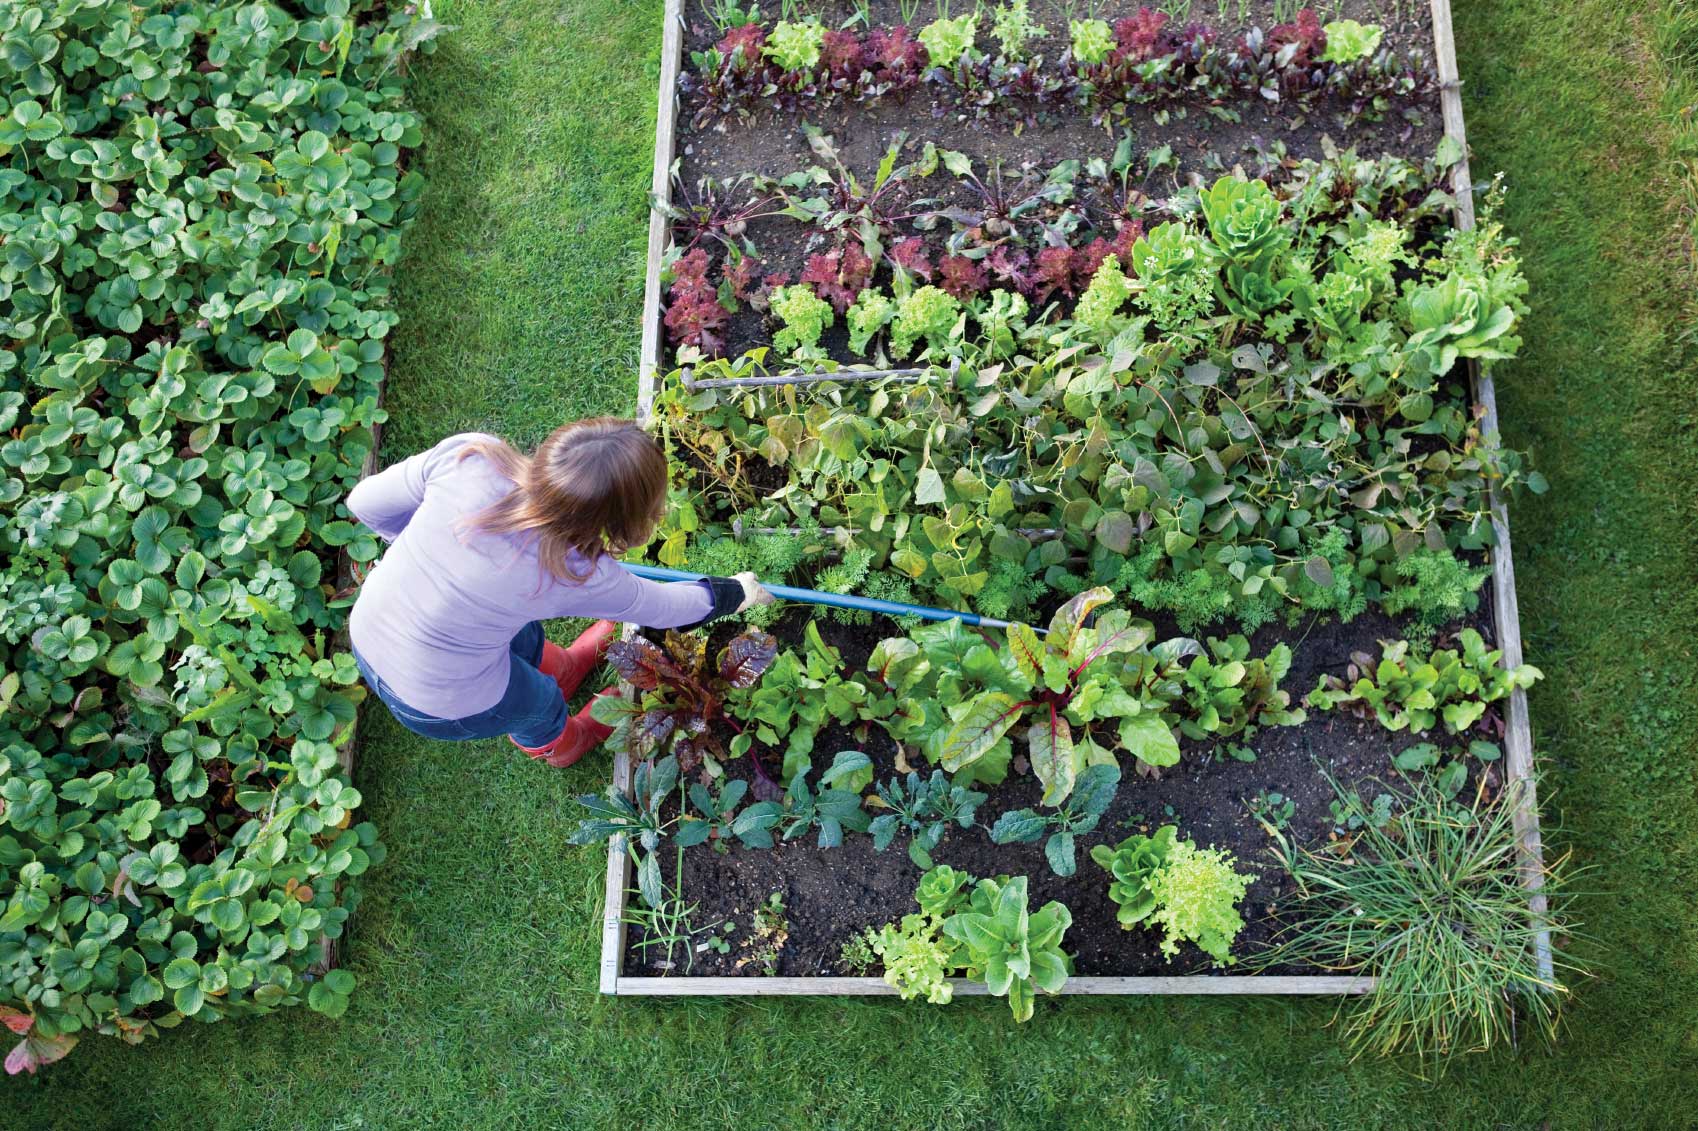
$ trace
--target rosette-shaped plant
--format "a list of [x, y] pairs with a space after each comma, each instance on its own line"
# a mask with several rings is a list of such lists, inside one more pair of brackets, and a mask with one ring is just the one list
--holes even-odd
[[1175, 842], [1166, 859], [1151, 877], [1151, 891], [1156, 904], [1151, 922], [1164, 929], [1161, 950], [1171, 959], [1183, 941], [1192, 941], [1212, 957], [1216, 964], [1231, 964], [1230, 946], [1245, 924], [1237, 908], [1253, 878], [1235, 871], [1233, 856], [1222, 850], [1210, 848], [1199, 849], [1190, 841]]
[[818, 20], [811, 18], [801, 21], [780, 21], [774, 25], [770, 38], [763, 52], [784, 70], [811, 70], [819, 63], [825, 30]]
[[1071, 922], [1071, 913], [1062, 903], [1051, 901], [1035, 913], [1029, 912], [1027, 878], [1022, 876], [1003, 881], [981, 880], [972, 899], [973, 909], [952, 916], [943, 923], [943, 934], [960, 945], [968, 976], [983, 981], [991, 994], [1007, 997], [1016, 1022], [1030, 1019], [1036, 992], [1057, 993], [1066, 982], [1071, 961], [1061, 948], [1062, 939]]
[[1519, 338], [1509, 334], [1516, 322], [1516, 310], [1510, 302], [1495, 297], [1488, 280], [1452, 274], [1437, 282], [1411, 290], [1406, 304], [1412, 332], [1406, 347], [1412, 367], [1435, 377], [1443, 376], [1462, 358], [1497, 359], [1512, 357], [1521, 343]]
[[975, 42], [978, 17], [976, 13], [968, 13], [958, 17], [937, 19], [920, 31], [918, 39], [925, 49], [932, 66], [948, 68], [970, 55]]
[[1200, 196], [1203, 213], [1214, 245], [1227, 260], [1242, 267], [1250, 267], [1261, 264], [1285, 245], [1285, 234], [1281, 225], [1281, 205], [1262, 180], [1244, 180], [1229, 176], [1222, 178]]
[[1156, 898], [1151, 888], [1155, 874], [1168, 857], [1177, 839], [1177, 826], [1162, 826], [1154, 835], [1135, 834], [1112, 848], [1106, 845], [1095, 846], [1091, 852], [1092, 860], [1111, 874], [1109, 896], [1117, 906], [1117, 920], [1125, 930], [1150, 917], [1156, 908]]
[[1105, 62], [1116, 47], [1116, 39], [1108, 23], [1100, 19], [1087, 19], [1070, 21], [1072, 53], [1076, 64], [1083, 66], [1094, 66]]

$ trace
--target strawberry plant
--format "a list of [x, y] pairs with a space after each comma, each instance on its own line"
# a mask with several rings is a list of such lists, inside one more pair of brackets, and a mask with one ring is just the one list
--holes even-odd
[[333, 573], [339, 548], [358, 564], [377, 556], [376, 539], [347, 522], [340, 503], [369, 453], [392, 311], [389, 276], [423, 187], [405, 157], [421, 140], [418, 119], [404, 106], [403, 58], [440, 29], [413, 9], [360, 2], [258, 8], [193, 2], [148, 6], [95, 0], [75, 5], [27, 2], [0, 8], [0, 242], [0, 802], [0, 1012], [24, 1041], [7, 1068], [31, 1071], [94, 1032], [136, 1042], [180, 1023], [254, 1015], [301, 1003], [333, 1016], [347, 1007], [353, 975], [313, 973], [356, 902], [354, 880], [384, 855], [340, 762], [362, 694], [351, 658], [336, 644], [347, 601]]

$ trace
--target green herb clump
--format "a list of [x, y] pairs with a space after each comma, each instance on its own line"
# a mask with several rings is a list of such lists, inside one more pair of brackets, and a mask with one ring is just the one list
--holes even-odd
[[1042, 577], [1028, 572], [1021, 563], [1001, 559], [991, 566], [988, 579], [975, 598], [976, 612], [994, 619], [1005, 620], [1019, 619], [1049, 590]]
[[1031, 18], [1028, 0], [1006, 0], [997, 6], [993, 14], [992, 35], [1001, 46], [1002, 58], [1013, 61], [1029, 57], [1029, 44], [1048, 35], [1048, 31]]
[[[799, 566], [817, 551], [820, 541], [819, 535], [805, 528], [801, 534], [750, 535], [740, 540], [727, 537], [695, 539], [687, 544], [681, 568], [708, 576], [729, 577], [742, 572], [753, 572], [759, 579], [776, 584], [783, 584]], [[777, 603], [752, 607], [740, 615], [745, 622], [756, 627], [768, 627], [777, 620], [783, 608]]]
[[423, 187], [406, 154], [421, 142], [420, 121], [404, 104], [403, 53], [429, 41], [439, 25], [403, 6], [89, 3], [17, 3], [0, 9], [8, 63], [0, 69], [0, 241], [0, 745], [0, 1014], [23, 1041], [8, 1062], [32, 1071], [92, 1033], [139, 1041], [178, 1023], [250, 1016], [301, 1003], [333, 1016], [347, 1008], [353, 974], [313, 972], [355, 902], [355, 880], [384, 855], [340, 760], [363, 695], [351, 657], [335, 643], [346, 618], [334, 564], [341, 549], [357, 564], [378, 556], [377, 537], [349, 521], [341, 504], [369, 452], [393, 311], [391, 272]]
[[1472, 567], [1450, 550], [1438, 551], [1422, 548], [1397, 562], [1395, 569], [1399, 581], [1385, 592], [1381, 602], [1386, 612], [1393, 615], [1409, 613], [1415, 616], [1415, 629], [1429, 636], [1448, 624], [1476, 610], [1479, 604], [1478, 591], [1492, 572], [1488, 566]]
[[[1495, 799], [1476, 798], [1473, 807], [1457, 805], [1429, 785], [1388, 800], [1382, 819], [1359, 823], [1344, 853], [1331, 842], [1313, 850], [1298, 846], [1275, 829], [1276, 852], [1296, 885], [1295, 895], [1281, 906], [1285, 925], [1273, 949], [1257, 957], [1261, 967], [1294, 963], [1374, 978], [1374, 989], [1359, 999], [1343, 1026], [1355, 1050], [1442, 1060], [1456, 1053], [1521, 1042], [1529, 1030], [1548, 1040], [1554, 1037], [1566, 991], [1561, 977], [1584, 972], [1561, 948], [1573, 895], [1561, 862], [1547, 863], [1540, 877], [1543, 901], [1536, 911], [1528, 898], [1515, 814], [1524, 800], [1514, 783]], [[1365, 811], [1365, 799], [1334, 784], [1336, 810]], [[1552, 947], [1550, 969], [1542, 969], [1540, 947]]]

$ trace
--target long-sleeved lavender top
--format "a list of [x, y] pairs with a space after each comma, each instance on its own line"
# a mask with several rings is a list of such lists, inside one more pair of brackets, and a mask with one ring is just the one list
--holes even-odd
[[364, 583], [350, 618], [350, 638], [363, 660], [409, 707], [441, 718], [460, 719], [496, 706], [506, 690], [510, 671], [509, 644], [528, 621], [567, 616], [602, 618], [664, 628], [694, 623], [707, 617], [714, 605], [708, 585], [696, 582], [666, 584], [638, 579], [604, 555], [581, 584], [555, 578], [543, 572], [529, 538], [468, 531], [459, 525], [515, 488], [490, 462], [476, 453], [462, 458], [461, 447], [481, 434], [458, 434], [359, 483], [346, 503], [360, 521], [392, 545]]

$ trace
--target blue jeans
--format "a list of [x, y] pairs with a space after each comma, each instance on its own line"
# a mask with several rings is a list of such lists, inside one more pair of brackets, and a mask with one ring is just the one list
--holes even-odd
[[544, 639], [541, 623], [533, 621], [520, 630], [510, 644], [511, 669], [507, 689], [498, 704], [484, 711], [457, 719], [443, 719], [414, 709], [401, 700], [387, 684], [375, 674], [356, 650], [353, 655], [368, 687], [383, 702], [398, 722], [413, 732], [429, 738], [454, 741], [479, 739], [509, 735], [522, 746], [536, 748], [550, 743], [563, 732], [570, 714], [558, 684], [539, 669]]

